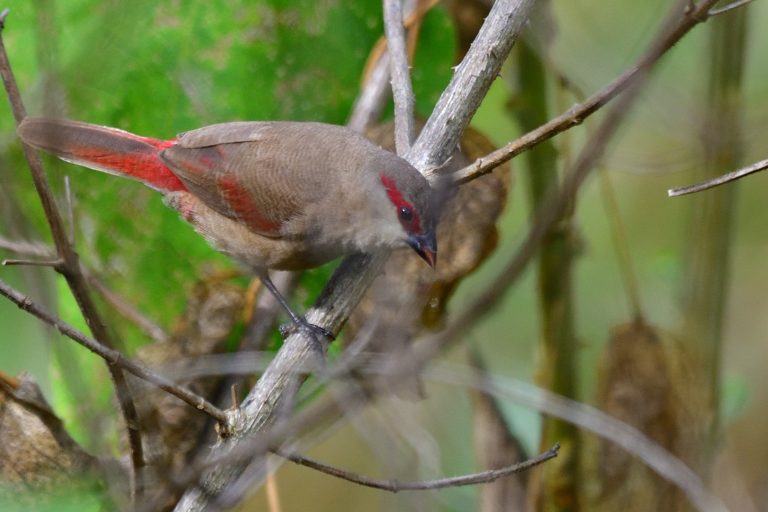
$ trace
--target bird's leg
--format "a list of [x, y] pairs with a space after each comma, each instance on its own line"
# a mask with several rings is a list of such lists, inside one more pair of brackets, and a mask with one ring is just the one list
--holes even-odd
[[[273, 295], [288, 314], [293, 324], [299, 328], [310, 331], [313, 335], [319, 335], [334, 341], [335, 337], [333, 333], [324, 328], [308, 322], [303, 316], [296, 314], [269, 277], [267, 271], [259, 272], [259, 277], [264, 285]], [[285, 334], [284, 330], [281, 327], [281, 332]]]

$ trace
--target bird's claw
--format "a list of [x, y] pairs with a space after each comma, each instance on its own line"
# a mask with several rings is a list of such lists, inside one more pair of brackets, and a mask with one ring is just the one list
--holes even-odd
[[333, 341], [336, 339], [335, 335], [330, 331], [320, 326], [310, 323], [304, 317], [300, 317], [291, 322], [280, 326], [280, 331], [283, 336], [286, 337], [292, 333], [297, 328], [309, 332], [315, 340], [318, 336]]

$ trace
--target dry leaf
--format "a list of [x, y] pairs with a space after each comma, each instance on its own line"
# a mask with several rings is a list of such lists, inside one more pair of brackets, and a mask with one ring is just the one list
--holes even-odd
[[29, 497], [36, 502], [48, 493], [61, 489], [89, 485], [82, 477], [88, 471], [94, 468], [94, 460], [75, 443], [65, 430], [62, 423], [49, 406], [36, 383], [27, 374], [15, 379], [2, 375], [0, 381], [0, 497], [12, 497], [16, 501], [21, 497], [20, 491], [30, 492]]

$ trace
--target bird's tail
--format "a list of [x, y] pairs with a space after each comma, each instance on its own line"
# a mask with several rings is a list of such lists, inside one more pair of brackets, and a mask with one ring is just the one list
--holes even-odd
[[184, 191], [186, 187], [159, 158], [160, 151], [174, 144], [173, 140], [167, 141], [138, 136], [118, 129], [67, 120], [43, 118], [25, 118], [18, 128], [18, 134], [25, 143], [50, 153], [66, 161], [100, 171], [136, 179], [161, 192]]

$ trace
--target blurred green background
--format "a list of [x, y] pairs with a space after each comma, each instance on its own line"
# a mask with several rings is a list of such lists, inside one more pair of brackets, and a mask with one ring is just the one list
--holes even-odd
[[[382, 31], [380, 2], [200, 0], [185, 1], [9, 0], [3, 5], [12, 9], [3, 36], [30, 114], [61, 115], [162, 138], [206, 124], [232, 120], [291, 119], [344, 123], [357, 93], [365, 60]], [[581, 400], [594, 401], [595, 371], [612, 326], [631, 320], [607, 218], [622, 215], [647, 320], [666, 332], [680, 327], [681, 273], [686, 266], [683, 245], [691, 200], [666, 198], [666, 188], [690, 183], [693, 170], [702, 163], [701, 123], [706, 108], [707, 26], [700, 26], [668, 54], [602, 161], [615, 185], [620, 211], [608, 209], [594, 177], [581, 192], [576, 216], [581, 251], [575, 264], [574, 295]], [[50, 181], [63, 205], [63, 175], [70, 176], [74, 197], [77, 245], [84, 262], [102, 274], [110, 287], [166, 329], [172, 328], [197, 277], [232, 267], [144, 186], [47, 159]], [[732, 256], [723, 342], [723, 452], [735, 459], [739, 479], [754, 497], [768, 497], [768, 454], [760, 435], [768, 431], [768, 371], [768, 319], [766, 315], [768, 282], [765, 200], [768, 190], [768, 173], [740, 182], [732, 236]], [[552, 1], [550, 64], [588, 95], [627, 68], [646, 47], [667, 9], [668, 1], [602, 2], [595, 0]], [[0, 369], [11, 374], [27, 370], [39, 381], [78, 440], [116, 451], [115, 424], [108, 427], [108, 442], [91, 440], [78, 420], [80, 407], [89, 407], [115, 420], [105, 365], [5, 301], [0, 301]], [[365, 473], [402, 478], [393, 468], [377, 462], [369, 430], [386, 429], [394, 414], [407, 414], [425, 429], [424, 474], [458, 474], [474, 469], [469, 399], [458, 389], [430, 383], [429, 400], [413, 405], [388, 406], [332, 434], [311, 451], [312, 456]], [[539, 331], [533, 272], [529, 271], [504, 297], [502, 306], [465, 340], [485, 353], [491, 372], [527, 380], [534, 379]], [[345, 510], [415, 507], [420, 500], [434, 500], [442, 510], [470, 510], [478, 491], [466, 487], [423, 496], [392, 496], [339, 482], [305, 469], [286, 467], [277, 475], [285, 510], [337, 510], [342, 496]], [[1, 236], [51, 241], [23, 160], [7, 102], [0, 107]], [[765, 130], [768, 125], [768, 69], [761, 63], [768, 46], [768, 5], [757, 1], [749, 7], [748, 54], [743, 88], [744, 164], [766, 158]], [[427, 116], [451, 75], [456, 45], [452, 20], [441, 6], [425, 18], [413, 70], [418, 113]], [[455, 310], [482, 290], [524, 236], [529, 216], [522, 158], [513, 162], [516, 183], [502, 221], [500, 246], [488, 263], [462, 286], [451, 307]], [[514, 55], [471, 124], [502, 145], [521, 133], [510, 111], [515, 108]], [[86, 330], [64, 282], [48, 270], [1, 267], [0, 277], [57, 311], [66, 321]], [[84, 371], [79, 377], [89, 396], [87, 405], [73, 399], [61, 384], [63, 376], [51, 353], [56, 350], [72, 351]], [[539, 422], [537, 413], [503, 402], [514, 429], [531, 451], [537, 449]], [[104, 306], [111, 327], [131, 352], [147, 341], [139, 331]], [[569, 144], [578, 149], [593, 123], [589, 122], [566, 135]], [[263, 496], [258, 495], [242, 510], [263, 510]], [[554, 102], [553, 115], [570, 107], [575, 99]], [[318, 283], [305, 292], [309, 301], [318, 294]], [[446, 357], [463, 362], [461, 348]], [[318, 269], [316, 283], [330, 270]]]

